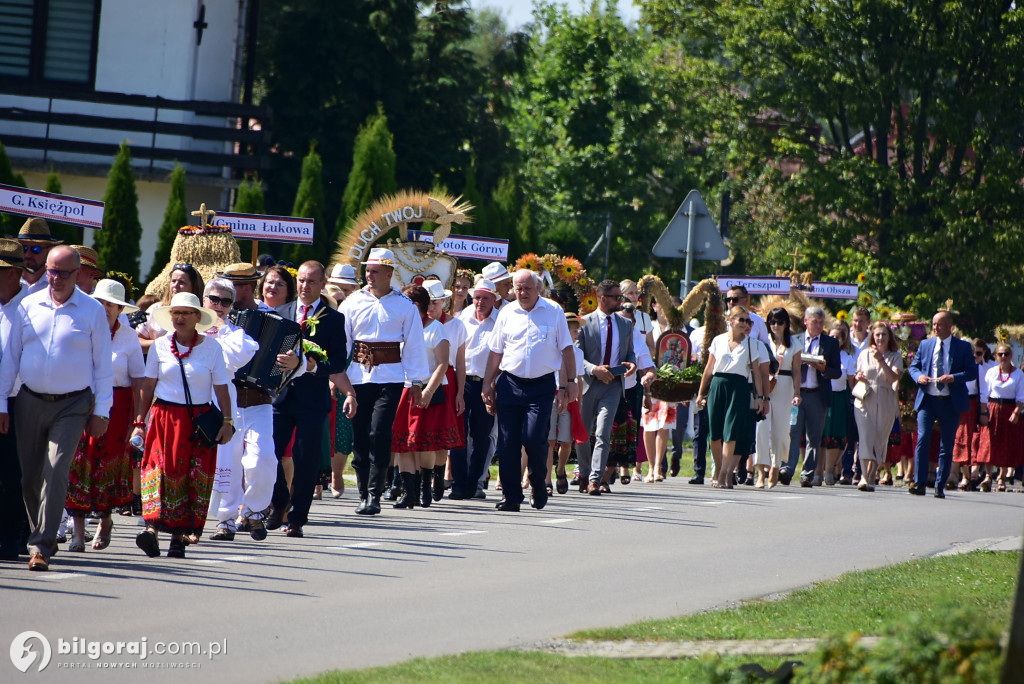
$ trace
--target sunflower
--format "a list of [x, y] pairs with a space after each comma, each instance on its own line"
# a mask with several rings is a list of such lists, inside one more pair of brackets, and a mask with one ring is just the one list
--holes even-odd
[[548, 254], [542, 257], [540, 261], [542, 269], [552, 274], [559, 264], [560, 260], [556, 255]]
[[861, 285], [865, 284], [867, 279], [865, 272], [861, 272], [857, 275], [856, 279], [857, 283]]
[[582, 275], [582, 265], [578, 260], [573, 257], [564, 257], [555, 272], [561, 280], [572, 285]]
[[598, 303], [596, 291], [590, 291], [579, 298], [580, 306], [580, 314], [585, 315], [590, 313], [597, 309]]
[[593, 283], [591, 279], [581, 273], [581, 274], [576, 283], [577, 288], [585, 290], [593, 286]]
[[886, 320], [890, 318], [892, 314], [892, 310], [885, 306], [878, 308], [878, 314], [881, 318]]
[[870, 294], [866, 293], [862, 293], [859, 298], [859, 302], [862, 306], [866, 306], [870, 305], [873, 300]]
[[843, 322], [847, 321], [849, 317], [848, 312], [844, 310], [840, 310], [836, 315], [836, 319]]
[[1004, 326], [1000, 326], [997, 330], [996, 334], [997, 338], [1000, 342], [1007, 342], [1009, 339], [1009, 333], [1008, 329]]
[[515, 270], [526, 268], [537, 273], [540, 269], [540, 261], [538, 256], [533, 253], [529, 253], [520, 257], [517, 261], [515, 266]]

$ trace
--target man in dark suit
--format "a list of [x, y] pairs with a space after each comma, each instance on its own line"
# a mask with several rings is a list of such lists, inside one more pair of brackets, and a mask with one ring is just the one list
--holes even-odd
[[616, 315], [623, 298], [619, 282], [604, 279], [597, 287], [598, 309], [582, 318], [583, 324], [575, 345], [584, 352], [584, 388], [581, 403], [581, 416], [589, 434], [596, 436], [592, 454], [589, 440], [577, 446], [580, 471], [580, 492], [593, 495], [611, 491], [607, 485], [600, 484], [608, 459], [612, 423], [624, 392], [622, 374], [613, 374], [611, 369], [624, 366], [629, 374], [635, 372], [635, 354], [633, 346], [633, 323], [626, 318]]
[[917, 443], [915, 449], [915, 484], [908, 489], [912, 495], [924, 495], [926, 490], [932, 429], [936, 419], [940, 425], [940, 441], [939, 462], [935, 482], [935, 498], [944, 498], [944, 488], [950, 473], [953, 443], [961, 413], [968, 410], [970, 405], [966, 383], [977, 379], [977, 365], [974, 360], [972, 343], [951, 336], [952, 317], [949, 311], [939, 311], [932, 319], [933, 336], [921, 342], [909, 370], [912, 379], [919, 385], [915, 404], [918, 422]]
[[[824, 357], [824, 361], [809, 362], [805, 360], [800, 369], [801, 403], [796, 424], [790, 427], [791, 440], [789, 458], [780, 470], [779, 481], [788, 486], [796, 469], [800, 451], [801, 437], [806, 433], [806, 449], [800, 479], [801, 487], [812, 487], [815, 483], [815, 473], [825, 420], [832, 399], [831, 380], [839, 378], [842, 372], [838, 341], [823, 333], [825, 313], [821, 307], [811, 306], [806, 309], [804, 317], [805, 333], [801, 336], [794, 336], [793, 344], [802, 344], [803, 355], [818, 355]], [[783, 406], [775, 410], [786, 410]]]
[[[307, 261], [300, 266], [297, 279], [298, 299], [275, 309], [279, 314], [302, 325], [304, 338], [319, 345], [327, 353], [327, 361], [321, 363], [306, 358], [307, 372], [287, 385], [274, 401], [274, 445], [279, 467], [272, 500], [273, 511], [267, 521], [267, 529], [275, 529], [280, 526], [289, 504], [287, 537], [302, 537], [314, 491], [325, 426], [331, 406], [329, 382], [333, 374], [347, 397], [343, 408], [347, 414], [355, 411], [355, 394], [344, 373], [347, 357], [344, 316], [330, 308], [320, 297], [326, 282], [326, 273], [323, 265], [315, 261]], [[291, 496], [281, 462], [293, 434], [295, 439], [292, 453], [294, 473], [292, 479]]]

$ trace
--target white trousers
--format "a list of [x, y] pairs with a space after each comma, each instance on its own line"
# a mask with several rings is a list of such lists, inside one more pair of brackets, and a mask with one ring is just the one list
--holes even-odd
[[277, 463], [273, 439], [273, 406], [268, 404], [236, 410], [237, 430], [230, 443], [218, 447], [216, 475], [211, 496], [210, 515], [217, 518], [219, 522], [235, 521], [240, 506], [245, 506], [242, 515], [260, 514], [269, 506], [277, 475]]

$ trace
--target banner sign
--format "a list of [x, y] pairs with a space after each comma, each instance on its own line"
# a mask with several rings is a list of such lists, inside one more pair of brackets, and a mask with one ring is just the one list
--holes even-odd
[[789, 277], [761, 276], [728, 276], [720, 275], [717, 280], [723, 293], [732, 287], [743, 285], [751, 296], [762, 295], [790, 295], [790, 282]]
[[855, 283], [825, 282], [827, 281], [812, 281], [812, 289], [804, 291], [810, 296], [818, 298], [831, 299], [857, 300], [859, 293], [859, 286]]
[[307, 218], [287, 217], [230, 213], [217, 213], [214, 225], [229, 225], [235, 238], [264, 241], [309, 244], [313, 244], [314, 228], [314, 220]]
[[[451, 235], [439, 245], [435, 245], [435, 249], [456, 257], [505, 262], [508, 260], [508, 251], [509, 241], [504, 239], [455, 235]], [[410, 240], [433, 242], [433, 234], [428, 232], [409, 230], [408, 234]]]
[[0, 184], [0, 212], [30, 217], [37, 217], [52, 221], [95, 229], [101, 229], [104, 211], [104, 202], [61, 195]]

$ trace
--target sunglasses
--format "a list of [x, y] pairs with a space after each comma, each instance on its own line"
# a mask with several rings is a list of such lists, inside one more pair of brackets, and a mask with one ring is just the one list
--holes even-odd
[[620, 294], [603, 294], [602, 297], [614, 299], [618, 301], [624, 300], [624, 296]]
[[975, 351], [974, 354], [976, 356], [984, 356], [984, 352], [982, 351]]
[[191, 264], [185, 263], [177, 263], [172, 266], [172, 271], [178, 270], [183, 271], [189, 273], [195, 272], [194, 268]]
[[206, 299], [208, 299], [212, 304], [222, 306], [228, 307], [233, 305], [234, 299], [230, 297], [219, 297], [211, 295], [205, 295]]
[[1002, 357], [1007, 357], [1012, 356], [1012, 352], [996, 352], [995, 356]]
[[41, 254], [43, 250], [43, 246], [36, 244], [31, 245], [23, 245], [23, 252], [26, 254], [30, 252], [36, 255]]
[[69, 270], [46, 269], [46, 274], [50, 277], [55, 279], [58, 278], [66, 280], [70, 278], [72, 274], [76, 272], [79, 269], [77, 268]]
[[768, 325], [773, 326], [784, 326], [786, 325], [785, 321], [776, 320], [768, 321]]
[[729, 304], [741, 301], [741, 297], [727, 297], [723, 299], [726, 304]]
[[748, 318], [736, 318], [737, 322], [748, 325], [752, 325], [752, 319]]

